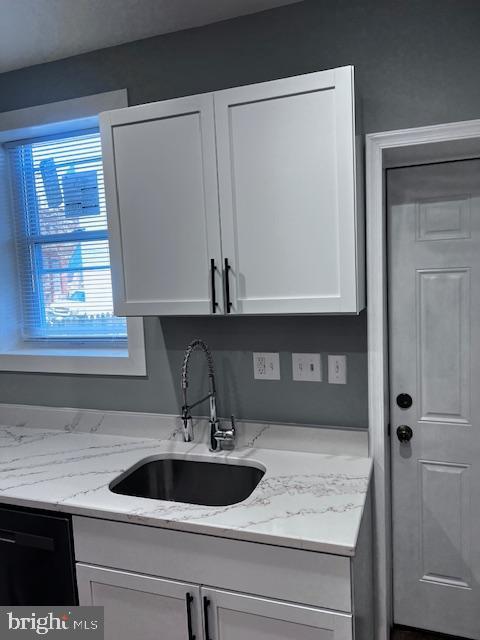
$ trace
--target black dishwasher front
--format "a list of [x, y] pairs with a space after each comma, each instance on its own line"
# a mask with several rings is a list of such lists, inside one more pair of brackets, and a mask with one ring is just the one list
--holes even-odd
[[27, 510], [0, 506], [0, 606], [22, 605], [29, 606], [41, 606], [74, 605], [78, 604], [75, 576], [71, 521], [70, 517], [50, 514], [42, 511]]

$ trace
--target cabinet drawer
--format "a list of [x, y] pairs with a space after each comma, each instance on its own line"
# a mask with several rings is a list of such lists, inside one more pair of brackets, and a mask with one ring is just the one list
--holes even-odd
[[152, 527], [75, 516], [73, 520], [76, 559], [80, 562], [131, 571], [237, 591], [346, 612], [351, 612], [350, 558], [313, 552], [163, 529]]

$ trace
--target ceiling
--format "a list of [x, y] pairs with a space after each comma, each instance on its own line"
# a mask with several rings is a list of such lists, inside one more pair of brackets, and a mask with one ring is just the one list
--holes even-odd
[[295, 3], [301, 0], [0, 0], [0, 73], [7, 71], [62, 58], [156, 35], [203, 25], [280, 6]]

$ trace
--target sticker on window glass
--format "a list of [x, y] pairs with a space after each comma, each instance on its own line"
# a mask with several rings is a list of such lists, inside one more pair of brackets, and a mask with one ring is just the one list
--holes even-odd
[[60, 206], [63, 200], [56, 167], [55, 162], [53, 158], [48, 158], [41, 161], [39, 165], [44, 187], [46, 197], [49, 208], [56, 208]]
[[96, 215], [100, 214], [97, 171], [91, 170], [92, 171], [73, 172], [65, 174], [62, 179], [62, 184], [64, 197], [65, 217], [82, 217]]

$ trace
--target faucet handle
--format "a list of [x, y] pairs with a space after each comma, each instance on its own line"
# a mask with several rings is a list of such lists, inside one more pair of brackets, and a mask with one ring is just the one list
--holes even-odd
[[236, 432], [235, 419], [233, 415], [231, 417], [231, 424], [230, 428], [218, 426], [216, 430], [213, 434], [213, 437], [216, 441], [224, 449], [233, 449], [235, 445]]
[[222, 427], [218, 421], [217, 422], [216, 436], [221, 440], [227, 440], [234, 441], [236, 434], [236, 430], [235, 417], [231, 414], [231, 426], [228, 428]]
[[231, 427], [229, 431], [231, 435], [231, 439], [230, 441], [232, 450], [234, 447], [236, 442], [237, 432], [235, 417], [232, 413], [231, 418]]
[[182, 409], [182, 414], [181, 418], [183, 423], [183, 434], [185, 442], [191, 442], [193, 439], [193, 430], [192, 417], [189, 410], [188, 406], [185, 405]]

